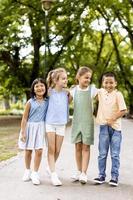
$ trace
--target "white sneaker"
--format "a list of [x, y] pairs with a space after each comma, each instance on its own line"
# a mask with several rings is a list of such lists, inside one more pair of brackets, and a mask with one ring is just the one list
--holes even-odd
[[87, 176], [83, 171], [80, 175], [79, 180], [82, 184], [86, 184], [87, 182]]
[[46, 172], [49, 177], [51, 177], [51, 172], [49, 166], [46, 167]]
[[81, 171], [77, 171], [76, 173], [71, 176], [72, 181], [74, 182], [79, 181], [79, 176], [80, 178]]
[[51, 181], [54, 186], [61, 186], [62, 184], [57, 175], [56, 172], [52, 172], [51, 175]]
[[40, 179], [38, 173], [34, 171], [34, 172], [31, 173], [31, 179], [33, 184], [35, 185], [39, 185], [40, 183]]
[[25, 182], [30, 180], [31, 173], [30, 169], [26, 169], [23, 176], [22, 180]]

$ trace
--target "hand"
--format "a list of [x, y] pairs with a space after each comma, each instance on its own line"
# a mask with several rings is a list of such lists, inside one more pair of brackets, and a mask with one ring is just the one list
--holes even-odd
[[26, 141], [26, 135], [23, 133], [21, 133], [21, 137], [20, 140], [25, 143]]
[[113, 118], [109, 119], [107, 119], [107, 125], [112, 125], [115, 121], [115, 119]]

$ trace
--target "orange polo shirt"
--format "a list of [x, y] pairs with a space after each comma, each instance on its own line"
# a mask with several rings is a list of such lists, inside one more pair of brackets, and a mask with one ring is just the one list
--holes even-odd
[[[116, 113], [120, 111], [128, 109], [126, 107], [126, 105], [124, 99], [124, 98], [121, 92], [115, 89], [115, 90], [110, 93], [108, 93], [105, 89], [101, 88], [98, 92], [98, 100], [99, 102], [98, 111], [97, 115], [96, 120], [98, 124], [103, 125], [107, 124], [107, 119], [111, 119]], [[112, 124], [112, 128], [114, 128], [116, 130], [121, 130], [121, 118], [119, 118]]]

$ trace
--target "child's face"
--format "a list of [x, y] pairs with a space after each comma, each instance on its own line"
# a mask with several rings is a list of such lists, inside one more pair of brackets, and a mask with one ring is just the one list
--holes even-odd
[[117, 83], [114, 77], [103, 77], [102, 85], [104, 89], [108, 91], [109, 92], [111, 92], [116, 88], [117, 84]]
[[85, 74], [81, 76], [80, 75], [78, 79], [80, 88], [83, 88], [81, 89], [86, 88], [89, 86], [91, 80], [92, 74], [91, 72], [89, 72], [85, 73]]
[[41, 97], [42, 95], [42, 98], [46, 91], [45, 85], [43, 83], [39, 82], [38, 83], [34, 85], [34, 91], [36, 95], [37, 96]]
[[67, 86], [67, 82], [68, 82], [67, 78], [67, 74], [64, 72], [62, 72], [59, 77], [59, 79], [56, 83], [56, 85], [57, 85], [62, 88], [66, 88]]

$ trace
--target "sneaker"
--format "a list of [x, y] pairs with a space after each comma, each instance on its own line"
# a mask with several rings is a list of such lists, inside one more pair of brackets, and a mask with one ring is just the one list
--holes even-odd
[[118, 180], [117, 179], [115, 180], [111, 179], [109, 182], [109, 185], [117, 187], [118, 185]]
[[46, 167], [46, 172], [49, 177], [51, 177], [51, 172], [49, 166]]
[[61, 186], [62, 184], [57, 175], [56, 172], [52, 172], [51, 175], [51, 181], [54, 186]]
[[30, 177], [31, 173], [30, 169], [26, 169], [23, 176], [22, 180], [25, 182], [30, 180], [31, 178]]
[[72, 181], [74, 182], [79, 181], [79, 176], [80, 178], [81, 171], [77, 171], [76, 173], [71, 176]]
[[82, 172], [79, 177], [79, 179], [80, 183], [85, 184], [87, 183], [87, 175], [83, 172]]
[[35, 185], [39, 185], [40, 183], [40, 179], [38, 173], [34, 171], [34, 172], [31, 173], [31, 179], [33, 184]]
[[95, 178], [94, 181], [95, 183], [99, 184], [103, 184], [105, 181], [105, 177], [101, 176], [99, 178]]

